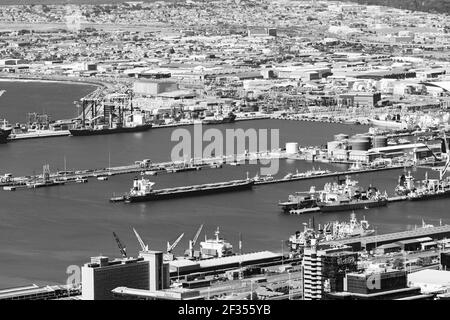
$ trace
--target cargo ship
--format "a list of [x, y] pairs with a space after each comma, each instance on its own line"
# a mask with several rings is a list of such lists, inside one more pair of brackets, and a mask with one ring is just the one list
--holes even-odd
[[121, 133], [139, 132], [146, 131], [152, 128], [152, 124], [147, 121], [144, 113], [138, 110], [139, 109], [133, 109], [131, 98], [128, 102], [130, 106], [126, 107], [122, 101], [126, 100], [126, 96], [119, 94], [104, 101], [103, 112], [98, 115], [95, 107], [91, 106], [92, 118], [88, 119], [86, 110], [89, 110], [89, 105], [86, 101], [82, 99], [82, 106], [81, 123], [78, 123], [75, 128], [69, 129], [71, 136], [84, 136], [99, 135]]
[[386, 206], [388, 202], [387, 195], [381, 195], [376, 188], [371, 186], [366, 190], [358, 186], [358, 182], [350, 179], [348, 176], [344, 180], [340, 180], [336, 183], [329, 183], [325, 184], [324, 189], [316, 193], [314, 185], [309, 192], [297, 193], [294, 195], [290, 195], [288, 201], [278, 203], [284, 212], [289, 213], [296, 210], [302, 210], [306, 213], [318, 211], [323, 213], [330, 212], [347, 211], [377, 207]]
[[114, 127], [104, 126], [98, 126], [70, 129], [70, 134], [73, 136], [85, 136], [96, 135], [113, 134], [117, 133], [136, 132], [141, 132], [146, 131], [152, 128], [152, 124], [148, 123], [148, 124], [137, 125], [131, 126], [124, 126], [118, 125]]
[[318, 193], [315, 192], [315, 188], [312, 186], [309, 192], [297, 192], [294, 194], [289, 196], [287, 201], [279, 202], [278, 204], [281, 208], [284, 213], [290, 213], [291, 210], [295, 210], [313, 208], [319, 207], [317, 205], [317, 199]]
[[227, 116], [219, 115], [215, 115], [210, 117], [206, 117], [202, 120], [202, 124], [208, 124], [206, 125], [213, 124], [218, 124], [231, 123], [235, 121], [236, 117], [236, 115], [230, 112]]
[[308, 223], [304, 223], [304, 228], [303, 232], [298, 231], [293, 235], [289, 237], [288, 244], [292, 251], [297, 251], [309, 245], [312, 239], [315, 239], [317, 244], [323, 241], [329, 241], [346, 239], [354, 237], [363, 237], [373, 235], [376, 231], [371, 228], [367, 220], [365, 219], [358, 221], [354, 212], [350, 216], [350, 220], [344, 222], [334, 221], [326, 223], [322, 227], [319, 223], [317, 230], [314, 226], [314, 221], [312, 228]]
[[127, 194], [122, 197], [114, 197], [110, 199], [111, 202], [124, 201], [127, 203], [160, 200], [202, 195], [245, 190], [251, 190], [255, 182], [251, 179], [241, 180], [236, 180], [232, 181], [180, 187], [170, 188], [156, 190], [152, 189], [155, 184], [142, 176], [141, 178], [135, 178], [133, 182], [133, 188]]
[[428, 172], [425, 173], [425, 179], [419, 182], [417, 186], [415, 185], [413, 177], [409, 174], [406, 176], [402, 175], [399, 179], [399, 183], [395, 189], [397, 194], [407, 196], [407, 199], [413, 201], [420, 201], [446, 198], [450, 197], [450, 177], [444, 178], [450, 165], [450, 151], [447, 142], [446, 136], [444, 135], [445, 146], [447, 151], [445, 165], [439, 169], [439, 179], [428, 179]]
[[383, 195], [374, 187], [370, 187], [366, 190], [360, 190], [360, 188], [355, 188], [355, 186], [347, 186], [342, 190], [336, 191], [332, 189], [325, 189], [325, 192], [321, 193], [319, 200], [317, 204], [322, 213], [355, 210], [366, 209], [385, 206], [388, 204], [387, 194]]

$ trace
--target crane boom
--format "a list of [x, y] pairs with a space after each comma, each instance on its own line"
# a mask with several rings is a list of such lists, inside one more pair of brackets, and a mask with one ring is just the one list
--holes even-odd
[[182, 233], [174, 242], [171, 246], [169, 242], [166, 244], [168, 245], [167, 252], [170, 253], [171, 253], [171, 252], [178, 244], [184, 235], [184, 233]]
[[201, 226], [199, 228], [192, 241], [192, 245], [195, 245], [198, 239], [204, 225], [202, 223]]
[[115, 232], [113, 232], [113, 237], [114, 235], [115, 240], [120, 251], [123, 258], [126, 258], [127, 256], [126, 252], [126, 248], [121, 242], [119, 238]]
[[142, 251], [148, 251], [148, 245], [146, 245], [134, 227], [133, 230], [139, 243], [141, 247]]
[[445, 165], [443, 169], [441, 170], [440, 175], [440, 180], [442, 180], [447, 171], [450, 164], [450, 152], [449, 148], [445, 131], [444, 132], [444, 144], [446, 149], [447, 157]]

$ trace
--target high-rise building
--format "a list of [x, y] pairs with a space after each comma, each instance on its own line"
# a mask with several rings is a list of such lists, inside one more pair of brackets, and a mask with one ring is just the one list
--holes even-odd
[[343, 282], [346, 272], [352, 272], [357, 270], [357, 254], [346, 250], [345, 248], [331, 248], [318, 250], [313, 242], [311, 248], [305, 248], [303, 260], [303, 294], [304, 300], [318, 300], [323, 298], [325, 292], [338, 291], [343, 291]]
[[169, 287], [170, 283], [168, 264], [163, 262], [163, 253], [158, 251], [146, 251], [140, 253], [139, 258], [131, 258], [117, 259], [110, 261], [108, 257], [101, 256], [97, 257], [92, 257], [90, 263], [86, 263], [82, 268], [82, 300], [109, 300], [114, 298], [112, 290], [118, 287], [124, 287], [154, 291], [161, 290]]

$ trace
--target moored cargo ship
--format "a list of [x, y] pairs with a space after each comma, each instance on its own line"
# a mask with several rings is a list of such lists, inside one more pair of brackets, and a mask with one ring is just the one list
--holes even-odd
[[144, 125], [128, 126], [126, 127], [122, 126], [112, 127], [114, 128], [99, 126], [95, 127], [83, 128], [69, 129], [71, 136], [82, 136], [99, 135], [119, 133], [134, 132], [141, 132], [146, 131], [152, 128], [152, 124], [142, 124]]
[[153, 190], [154, 183], [143, 177], [139, 178], [141, 179], [135, 178], [133, 182], [133, 188], [125, 195], [122, 198], [114, 197], [109, 200], [112, 202], [116, 202], [121, 200], [127, 203], [160, 200], [176, 198], [202, 195], [235, 191], [248, 190], [253, 189], [254, 181], [250, 179], [206, 184], [188, 186]]
[[226, 116], [221, 115], [217, 115], [210, 117], [206, 117], [202, 120], [202, 124], [218, 124], [231, 123], [235, 121], [236, 117], [236, 115], [232, 113], [230, 113]]
[[386, 197], [377, 197], [376, 198], [360, 199], [345, 199], [328, 202], [318, 203], [321, 212], [333, 212], [355, 210], [366, 209], [385, 206], [389, 203]]
[[388, 203], [387, 195], [381, 195], [379, 191], [374, 187], [370, 186], [366, 191], [357, 185], [357, 181], [352, 181], [347, 177], [344, 184], [338, 185], [326, 184], [323, 191], [320, 195], [317, 204], [321, 212], [325, 213], [328, 212], [333, 212], [366, 209], [377, 207], [386, 206]]

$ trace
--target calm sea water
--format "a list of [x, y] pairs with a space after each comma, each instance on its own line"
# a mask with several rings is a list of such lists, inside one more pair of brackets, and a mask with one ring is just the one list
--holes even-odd
[[[195, 233], [199, 225], [204, 223], [206, 232], [210, 237], [219, 225], [223, 236], [237, 247], [239, 233], [243, 233], [244, 251], [272, 250], [282, 251], [282, 241], [311, 219], [314, 215], [290, 216], [282, 215], [277, 205], [279, 200], [285, 200], [290, 193], [308, 190], [311, 185], [322, 187], [329, 179], [321, 179], [255, 187], [252, 191], [137, 204], [112, 204], [107, 201], [113, 193], [122, 193], [130, 188], [133, 175], [113, 176], [106, 182], [92, 180], [88, 183], [13, 192], [0, 191], [0, 287], [16, 286], [32, 283], [65, 283], [67, 265], [81, 265], [95, 255], [102, 254], [114, 257], [120, 256], [111, 231], [116, 232], [127, 247], [131, 256], [138, 253], [138, 245], [131, 228], [136, 228], [152, 249], [164, 249], [167, 241], [171, 242], [183, 231], [186, 235], [175, 251], [179, 255], [187, 248], [188, 241]], [[112, 165], [128, 164], [146, 158], [156, 161], [169, 160], [173, 143], [170, 139], [173, 129], [153, 129], [144, 133], [86, 137], [67, 137], [13, 142], [0, 147], [0, 173], [11, 172], [17, 175], [23, 175], [40, 172], [43, 164], [48, 162], [54, 170], [63, 168], [66, 156], [68, 169], [106, 168], [110, 152]], [[366, 217], [379, 233], [404, 230], [421, 224], [422, 218], [428, 223], [450, 223], [447, 214], [450, 200], [441, 200], [433, 202], [414, 203], [406, 202], [392, 204], [386, 208], [357, 211], [357, 218]], [[271, 120], [262, 120], [224, 125], [219, 129], [242, 128], [280, 129], [280, 144], [297, 141], [302, 145], [321, 145], [338, 133], [354, 134], [367, 131], [367, 127]], [[72, 102], [92, 88], [75, 86], [61, 97], [60, 83], [43, 86], [33, 83], [10, 84], [22, 95], [5, 106], [1, 97], [0, 104], [5, 115], [27, 113], [32, 105], [23, 103], [29, 92], [33, 92], [39, 86], [36, 104], [59, 105], [57, 101], [70, 100], [54, 110], [61, 118], [74, 112]], [[253, 177], [258, 171], [258, 165], [243, 165], [238, 167], [226, 166], [221, 169], [206, 169], [194, 172], [155, 176], [154, 180], [159, 188], [244, 178], [247, 172]], [[373, 185], [392, 193], [401, 170], [355, 176], [362, 186]], [[278, 176], [297, 170], [301, 172], [315, 168], [344, 170], [345, 166], [340, 166], [282, 159]], [[316, 224], [336, 220], [347, 220], [351, 212], [334, 214], [314, 214]], [[415, 173], [420, 179], [424, 173], [420, 171]]]

